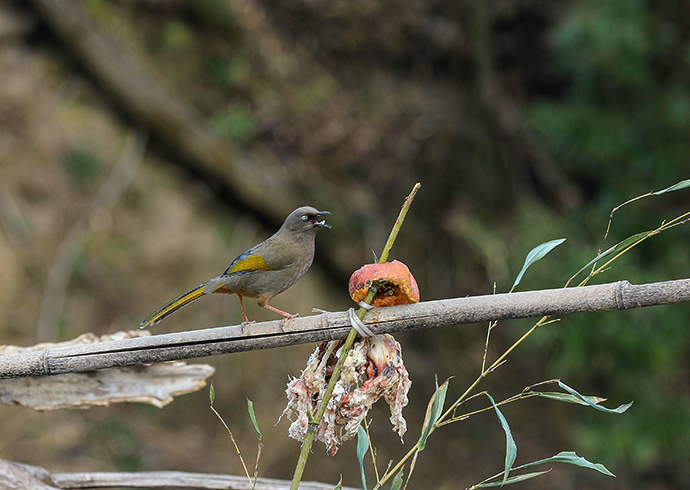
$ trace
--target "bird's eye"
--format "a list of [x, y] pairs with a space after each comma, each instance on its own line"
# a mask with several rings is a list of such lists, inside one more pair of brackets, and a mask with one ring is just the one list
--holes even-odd
[[301, 216], [301, 218], [303, 221], [307, 221], [309, 219], [308, 215], [305, 214]]

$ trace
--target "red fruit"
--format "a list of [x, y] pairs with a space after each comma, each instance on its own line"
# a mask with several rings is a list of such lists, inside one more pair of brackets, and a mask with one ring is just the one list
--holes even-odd
[[371, 303], [374, 306], [379, 307], [415, 303], [420, 301], [420, 295], [418, 286], [408, 267], [403, 263], [396, 260], [389, 262], [365, 265], [353, 273], [349, 282], [349, 292], [352, 299], [357, 303], [364, 300], [371, 285], [377, 283], [379, 287]]

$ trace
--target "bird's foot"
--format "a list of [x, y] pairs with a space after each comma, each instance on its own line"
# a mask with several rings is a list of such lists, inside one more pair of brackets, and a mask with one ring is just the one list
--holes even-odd
[[242, 335], [245, 335], [244, 329], [245, 327], [246, 326], [250, 324], [257, 323], [253, 320], [249, 320], [245, 318], [245, 319], [241, 324], [241, 331]]
[[286, 313], [281, 321], [281, 325], [283, 325], [286, 321], [292, 319], [297, 318], [301, 315], [297, 314], [288, 314]]
[[280, 322], [280, 330], [283, 334], [284, 332], [283, 327], [286, 322], [291, 319], [297, 318], [301, 315], [295, 314], [283, 313], [283, 318]]

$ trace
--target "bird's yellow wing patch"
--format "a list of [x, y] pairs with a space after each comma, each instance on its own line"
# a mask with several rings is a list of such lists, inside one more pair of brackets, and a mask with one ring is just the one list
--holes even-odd
[[240, 272], [262, 271], [273, 270], [265, 261], [263, 257], [256, 255], [246, 253], [239, 256], [228, 268], [225, 272], [225, 274], [230, 274]]

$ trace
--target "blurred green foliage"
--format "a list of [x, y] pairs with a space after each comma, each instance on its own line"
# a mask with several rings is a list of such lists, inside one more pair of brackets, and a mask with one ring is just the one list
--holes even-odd
[[251, 68], [248, 58], [248, 54], [245, 52], [232, 56], [217, 55], [210, 58], [206, 66], [206, 73], [210, 80], [221, 88], [228, 89], [234, 88], [249, 77]]
[[[661, 189], [689, 176], [690, 136], [690, 44], [662, 8], [651, 11], [647, 2], [620, 0], [574, 2], [551, 31], [551, 45], [565, 88], [558, 97], [540, 97], [524, 108], [525, 121], [541, 136], [569, 172], [597, 189], [587, 233], [603, 231], [611, 207], [644, 192]], [[549, 351], [549, 373], [579, 385], [589, 383], [592, 391], [619, 401], [635, 400], [633, 408], [615, 424], [591, 414], [583, 414], [573, 425], [574, 437], [585, 454], [640, 468], [641, 473], [652, 467], [682, 464], [690, 453], [690, 396], [685, 379], [690, 369], [687, 356], [690, 340], [686, 334], [690, 309], [686, 304], [672, 307], [578, 316], [543, 330], [533, 348], [538, 352]], [[686, 230], [672, 230], [635, 249], [597, 281], [624, 279], [637, 282], [687, 277], [690, 266]], [[606, 246], [675, 217], [673, 202], [690, 203], [687, 190], [672, 196], [663, 196], [627, 207], [614, 218], [612, 235]], [[562, 279], [588, 259], [581, 254], [588, 248], [593, 258], [598, 242], [576, 239], [563, 247], [571, 253], [559, 266], [565, 266]], [[554, 231], [554, 239], [563, 232]]]
[[181, 50], [179, 49], [189, 48], [193, 41], [192, 35], [187, 26], [182, 20], [172, 20], [166, 23], [161, 33], [161, 40], [164, 49]]
[[68, 149], [62, 153], [59, 160], [59, 164], [63, 170], [80, 189], [85, 191], [91, 189], [100, 175], [102, 164], [97, 154], [87, 148], [81, 147], [68, 148]]
[[239, 143], [243, 143], [249, 141], [254, 135], [254, 123], [251, 108], [245, 105], [241, 105], [225, 111], [218, 112], [211, 117], [210, 123], [214, 131], [222, 137], [232, 142]]
[[[661, 8], [657, 11], [650, 10], [647, 2], [620, 0], [593, 1], [583, 0], [572, 3], [569, 10], [551, 30], [551, 44], [556, 62], [554, 67], [564, 79], [565, 91], [556, 98], [539, 98], [525, 107], [525, 121], [539, 133], [566, 167], [575, 175], [597, 182], [621, 202], [635, 193], [661, 188], [674, 182], [687, 173], [690, 150], [690, 61], [690, 43], [680, 34], [680, 26]], [[617, 181], [613, 186], [604, 184], [614, 173]]]

